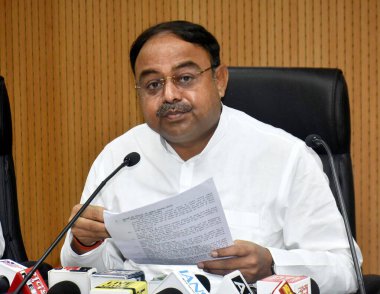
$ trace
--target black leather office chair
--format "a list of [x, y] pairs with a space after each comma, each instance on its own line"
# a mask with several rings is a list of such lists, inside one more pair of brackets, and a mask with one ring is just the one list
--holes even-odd
[[[348, 92], [345, 80], [341, 70], [337, 69], [307, 68], [289, 68], [229, 67], [230, 78], [226, 94], [223, 100], [224, 104], [243, 111], [252, 116], [262, 121], [283, 129], [304, 141], [309, 134], [318, 134], [326, 141], [332, 151], [352, 232], [354, 236], [356, 231], [355, 224], [355, 208], [352, 166], [350, 152], [350, 116]], [[376, 275], [364, 276], [367, 294], [380, 293], [380, 277]], [[330, 184], [335, 197], [336, 193], [333, 183], [332, 174], [328, 162], [327, 156], [323, 149], [316, 149], [322, 160], [324, 169], [330, 180]]]
[[18, 206], [14, 165], [12, 153], [12, 128], [10, 106], [7, 91], [5, 85], [4, 78], [0, 76], [0, 220], [5, 241], [5, 249], [2, 259], [11, 259], [18, 262], [22, 262], [27, 260], [27, 256], [24, 245], [20, 228]]

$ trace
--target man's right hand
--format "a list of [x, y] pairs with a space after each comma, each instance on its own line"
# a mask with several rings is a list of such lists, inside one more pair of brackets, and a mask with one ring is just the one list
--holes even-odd
[[[72, 249], [78, 254], [82, 254], [91, 250], [95, 248], [95, 245], [101, 242], [105, 239], [110, 237], [110, 236], [105, 227], [103, 215], [104, 208], [99, 206], [93, 206], [91, 205], [86, 208], [82, 214], [74, 224], [71, 230], [74, 238], [71, 244]], [[79, 210], [82, 206], [82, 204], [78, 204], [73, 207], [69, 220], [70, 221]], [[85, 250], [87, 246], [88, 250]]]

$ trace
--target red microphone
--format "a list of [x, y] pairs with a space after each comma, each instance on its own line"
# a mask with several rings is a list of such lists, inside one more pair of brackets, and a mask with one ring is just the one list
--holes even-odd
[[[21, 290], [23, 294], [45, 294], [48, 292], [48, 288], [38, 270], [33, 273], [33, 274], [30, 279], [25, 283], [27, 287], [23, 287], [23, 289]], [[13, 293], [17, 288], [23, 280], [26, 275], [33, 269], [31, 268], [27, 268], [18, 272], [17, 272], [10, 287], [9, 292], [9, 293]]]
[[[0, 272], [8, 281], [8, 286], [6, 290], [0, 292], [3, 293], [12, 293], [17, 287], [24, 278], [33, 268], [28, 268], [21, 264], [15, 262], [9, 259], [5, 259], [0, 261]], [[47, 293], [48, 288], [45, 283], [44, 280], [39, 271], [37, 271], [32, 276], [28, 284], [24, 288], [22, 293], [27, 294], [31, 293], [36, 294]], [[9, 283], [11, 284], [9, 287]]]

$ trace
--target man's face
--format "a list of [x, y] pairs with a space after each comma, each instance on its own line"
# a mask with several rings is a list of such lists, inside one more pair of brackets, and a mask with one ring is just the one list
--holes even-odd
[[[211, 69], [198, 74], [204, 70], [210, 68], [211, 64], [209, 55], [206, 50], [201, 47], [182, 40], [172, 34], [164, 33], [152, 38], [144, 44], [136, 60], [135, 69], [136, 83], [143, 88], [137, 90], [145, 120], [150, 127], [166, 139], [172, 146], [193, 147], [200, 144], [205, 146], [212, 135], [218, 123], [221, 111], [220, 97], [224, 95], [228, 77], [226, 66], [219, 66], [214, 73]], [[156, 80], [166, 79], [163, 88], [158, 91]], [[172, 76], [181, 77], [180, 79], [166, 78]]]

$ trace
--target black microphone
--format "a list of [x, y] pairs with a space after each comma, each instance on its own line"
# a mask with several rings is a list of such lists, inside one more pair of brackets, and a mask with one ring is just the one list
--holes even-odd
[[330, 149], [326, 142], [318, 135], [313, 134], [306, 137], [305, 141], [306, 145], [312, 148], [316, 147], [321, 146], [326, 150], [328, 157], [330, 167], [332, 172], [334, 184], [337, 192], [337, 201], [340, 208], [341, 212], [343, 218], [351, 252], [354, 264], [356, 274], [360, 293], [365, 294], [364, 282], [362, 273], [361, 269], [359, 265], [358, 258], [355, 250], [352, 232], [350, 227], [346, 209], [342, 194], [340, 185], [336, 171], [334, 162], [332, 154]]
[[310, 278], [311, 288], [311, 294], [320, 294], [320, 290], [318, 285], [314, 279]]
[[183, 292], [175, 288], [167, 288], [158, 292], [156, 293], [159, 294], [184, 294]]
[[39, 260], [38, 260], [34, 266], [30, 271], [24, 278], [17, 288], [14, 293], [18, 294], [23, 287], [24, 287], [26, 283], [32, 276], [41, 264], [56, 246], [59, 242], [80, 216], [109, 180], [121, 169], [126, 166], [130, 167], [136, 165], [140, 160], [140, 155], [136, 152], [132, 152], [127, 155], [119, 166], [105, 179], [101, 183], [79, 210], [65, 227]]
[[211, 286], [209, 279], [204, 275], [200, 274], [195, 274], [196, 277], [207, 291], [210, 292]]
[[65, 280], [57, 283], [50, 288], [47, 293], [48, 294], [68, 294], [66, 293], [75, 294], [81, 294], [80, 288], [74, 282]]
[[10, 285], [8, 278], [6, 276], [0, 275], [0, 293], [7, 293], [8, 289], [9, 291]]

